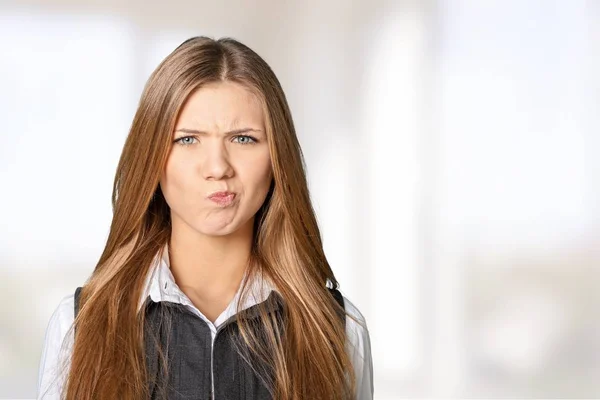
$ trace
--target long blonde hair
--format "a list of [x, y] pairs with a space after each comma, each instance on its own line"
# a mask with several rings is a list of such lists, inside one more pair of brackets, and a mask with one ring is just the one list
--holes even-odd
[[[182, 42], [155, 70], [146, 84], [117, 168], [112, 195], [113, 217], [106, 246], [94, 270], [81, 292], [69, 373], [64, 387], [67, 399], [132, 399], [149, 398], [144, 343], [144, 312], [138, 312], [138, 304], [144, 289], [145, 279], [154, 259], [171, 237], [170, 210], [162, 194], [159, 183], [170, 149], [175, 122], [184, 103], [192, 92], [208, 82], [231, 81], [240, 84], [255, 94], [262, 104], [273, 172], [273, 181], [265, 202], [255, 217], [254, 236], [249, 276], [264, 275], [275, 285], [285, 304], [285, 317], [280, 322], [261, 313], [259, 330], [250, 329], [241, 318], [238, 322], [244, 345], [254, 356], [273, 367], [273, 374], [269, 386], [275, 399], [348, 399], [354, 396], [355, 378], [351, 361], [345, 349], [346, 337], [343, 321], [337, 315], [342, 311], [327, 289], [327, 284], [337, 289], [338, 283], [324, 253], [319, 229], [309, 195], [303, 157], [285, 95], [277, 78], [266, 62], [250, 48], [231, 38], [213, 39], [205, 37], [195, 37]], [[247, 295], [247, 288], [243, 285], [242, 298]], [[278, 337], [279, 328], [283, 328], [284, 337]]]

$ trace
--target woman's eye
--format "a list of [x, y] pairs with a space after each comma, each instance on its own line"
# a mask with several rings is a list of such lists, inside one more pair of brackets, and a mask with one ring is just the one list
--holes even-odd
[[193, 141], [198, 139], [192, 136], [186, 136], [184, 137], [178, 138], [175, 142], [185, 146], [190, 145], [194, 143]]
[[241, 136], [236, 136], [235, 139], [238, 139], [237, 143], [244, 145], [250, 144], [254, 144], [257, 142], [256, 139], [251, 136], [245, 135], [239, 135]]
[[[245, 135], [234, 136], [234, 140], [237, 140], [237, 143], [244, 145], [249, 145], [257, 143], [257, 141], [254, 137]], [[179, 143], [180, 145], [187, 146], [191, 145], [198, 141], [196, 137], [190, 136], [186, 136], [175, 139], [175, 143]]]

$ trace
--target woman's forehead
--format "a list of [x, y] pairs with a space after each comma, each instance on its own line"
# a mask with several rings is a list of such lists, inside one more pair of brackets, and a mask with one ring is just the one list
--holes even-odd
[[233, 82], [226, 81], [204, 85], [192, 93], [186, 101], [183, 106], [177, 122], [178, 127], [183, 124], [193, 124], [193, 128], [209, 131], [217, 131], [233, 129], [248, 125], [263, 126], [263, 110], [260, 102], [252, 92], [243, 86]]

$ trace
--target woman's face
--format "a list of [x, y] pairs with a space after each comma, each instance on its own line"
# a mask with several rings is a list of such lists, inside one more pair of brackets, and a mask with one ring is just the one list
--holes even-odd
[[[171, 151], [160, 183], [163, 194], [170, 208], [173, 228], [185, 225], [202, 234], [214, 236], [228, 235], [250, 221], [264, 202], [272, 180], [271, 161], [264, 124], [263, 112], [258, 100], [243, 86], [230, 82], [219, 82], [205, 85], [193, 93], [184, 105], [176, 124]], [[211, 199], [210, 194], [223, 191], [233, 192], [234, 196]]]

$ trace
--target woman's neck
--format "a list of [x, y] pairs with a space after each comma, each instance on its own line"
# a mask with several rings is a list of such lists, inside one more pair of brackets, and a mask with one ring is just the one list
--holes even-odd
[[179, 228], [177, 224], [173, 226], [170, 242], [168, 247], [170, 268], [177, 284], [180, 288], [190, 299], [195, 298], [198, 302], [212, 303], [210, 302], [222, 303], [233, 298], [242, 280], [247, 267], [251, 250], [253, 221], [251, 221], [230, 235], [224, 236], [209, 236], [198, 234], [187, 226]]

